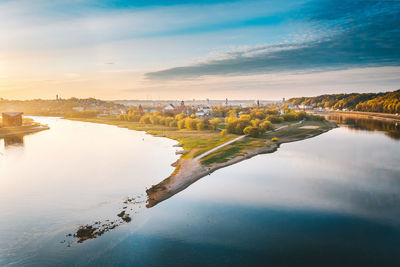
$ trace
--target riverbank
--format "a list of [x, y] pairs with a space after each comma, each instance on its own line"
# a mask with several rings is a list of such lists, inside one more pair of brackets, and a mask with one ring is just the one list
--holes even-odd
[[[72, 120], [113, 125], [134, 130], [145, 131], [150, 134], [170, 138], [179, 141], [179, 145], [185, 151], [177, 162], [174, 163], [175, 171], [167, 178], [147, 190], [148, 199], [147, 208], [152, 207], [170, 197], [183, 190], [201, 178], [219, 169], [232, 165], [260, 154], [271, 153], [277, 150], [280, 144], [302, 140], [313, 137], [328, 131], [336, 127], [332, 122], [316, 120], [302, 121], [291, 123], [280, 123], [272, 125], [275, 130], [268, 131], [259, 138], [229, 134], [226, 136], [221, 136], [217, 131], [201, 131], [179, 130], [177, 128], [148, 124], [142, 124], [135, 122], [120, 121], [110, 117], [102, 118], [67, 118]], [[215, 150], [219, 145], [222, 148]], [[224, 143], [228, 143], [222, 147]]]
[[24, 119], [24, 123], [22, 126], [14, 127], [0, 127], [0, 139], [5, 138], [12, 136], [21, 136], [42, 131], [44, 130], [48, 130], [50, 128], [46, 125], [41, 125], [41, 124], [29, 119]]
[[[150, 208], [180, 192], [198, 180], [212, 173], [217, 170], [240, 162], [261, 154], [273, 153], [278, 149], [281, 144], [298, 141], [314, 137], [337, 127], [335, 124], [326, 121], [322, 122], [305, 122], [306, 125], [300, 124], [283, 128], [281, 130], [268, 132], [266, 136], [275, 136], [277, 135], [281, 137], [280, 141], [274, 142], [268, 140], [262, 139], [257, 142], [251, 138], [247, 136], [237, 141], [210, 154], [201, 159], [180, 159], [174, 164], [176, 171], [170, 176], [158, 184], [153, 186], [147, 190], [148, 200], [146, 207]], [[233, 150], [236, 152], [230, 157], [226, 157], [227, 153]], [[259, 146], [257, 147], [254, 142]]]
[[318, 115], [326, 116], [327, 115], [338, 115], [355, 116], [367, 118], [372, 119], [390, 121], [396, 122], [400, 122], [400, 115], [384, 113], [365, 112], [353, 111], [314, 111], [311, 113]]

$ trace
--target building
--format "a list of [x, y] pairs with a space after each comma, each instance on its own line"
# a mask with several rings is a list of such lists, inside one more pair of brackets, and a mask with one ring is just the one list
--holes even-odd
[[3, 127], [9, 127], [18, 126], [22, 126], [22, 112], [4, 112], [6, 113], [2, 113]]
[[172, 112], [177, 114], [182, 113], [187, 113], [187, 108], [184, 103], [184, 101], [181, 101], [181, 104], [178, 106], [172, 105], [174, 104], [169, 104], [165, 107], [163, 109], [164, 112], [168, 112], [166, 111]]
[[167, 105], [164, 109], [164, 111], [175, 111], [176, 108], [175, 107], [173, 104], [171, 104]]
[[141, 104], [139, 104], [138, 111], [138, 112], [143, 113], [144, 113], [144, 110]]
[[199, 105], [198, 107], [197, 105], [197, 108], [195, 112], [195, 115], [201, 117], [210, 115], [212, 109], [211, 108], [207, 106], [203, 106]]

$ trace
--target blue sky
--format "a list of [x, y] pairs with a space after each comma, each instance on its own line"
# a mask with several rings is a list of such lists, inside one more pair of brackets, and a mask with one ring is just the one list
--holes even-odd
[[276, 99], [287, 97], [339, 92], [368, 92], [400, 89], [400, 1], [360, 0], [311, 0], [291, 1], [283, 0], [253, 1], [159, 1], [43, 0], [2, 0], [0, 4], [0, 59], [0, 97], [17, 98], [50, 98], [57, 93], [66, 97], [76, 96], [83, 97], [93, 96], [106, 99], [129, 98], [177, 99], [184, 98], [205, 98]]

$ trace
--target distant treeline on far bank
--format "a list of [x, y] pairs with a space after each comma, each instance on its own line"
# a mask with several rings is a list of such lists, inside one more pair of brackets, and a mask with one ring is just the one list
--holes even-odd
[[313, 97], [306, 97], [292, 98], [286, 101], [287, 105], [295, 107], [307, 107], [340, 110], [348, 110], [368, 112], [396, 113], [400, 113], [400, 90], [392, 92], [378, 93], [362, 93], [340, 94], [330, 94]]

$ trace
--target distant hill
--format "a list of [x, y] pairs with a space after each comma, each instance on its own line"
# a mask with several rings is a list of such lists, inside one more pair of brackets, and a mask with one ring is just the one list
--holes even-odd
[[81, 115], [93, 116], [99, 113], [110, 113], [120, 114], [119, 109], [125, 109], [125, 106], [108, 101], [105, 101], [92, 98], [82, 99], [75, 98], [65, 99], [43, 100], [42, 99], [28, 100], [20, 101], [22, 100], [8, 100], [0, 98], [0, 112], [13, 111], [23, 112], [27, 115], [59, 116], [63, 116], [77, 114]]
[[400, 113], [400, 90], [392, 92], [378, 93], [362, 93], [340, 94], [323, 95], [314, 97], [306, 97], [292, 98], [286, 101], [286, 105], [304, 105], [316, 107], [338, 109], [342, 110], [343, 109], [358, 111], [372, 112], [393, 113]]

